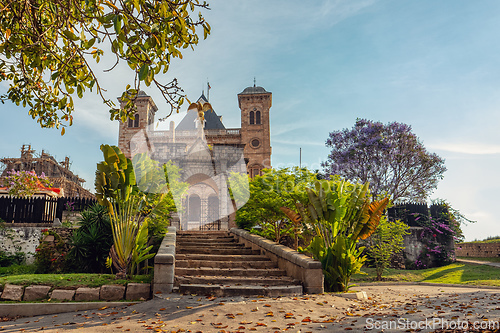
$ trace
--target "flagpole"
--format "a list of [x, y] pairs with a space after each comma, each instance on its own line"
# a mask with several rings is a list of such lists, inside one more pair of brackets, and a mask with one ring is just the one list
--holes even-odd
[[209, 102], [209, 98], [210, 84], [209, 86], [208, 77], [207, 80], [207, 99]]

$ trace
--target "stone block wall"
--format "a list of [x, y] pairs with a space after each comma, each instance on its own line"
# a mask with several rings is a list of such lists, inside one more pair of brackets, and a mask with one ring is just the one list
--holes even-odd
[[95, 288], [81, 287], [73, 289], [59, 289], [46, 285], [32, 285], [25, 288], [21, 285], [6, 284], [0, 294], [0, 299], [6, 301], [32, 301], [41, 300], [49, 298], [54, 300], [63, 301], [107, 301], [130, 300], [146, 300], [151, 298], [151, 285], [148, 283], [129, 283], [126, 285], [105, 285]]
[[63, 222], [69, 223], [73, 226], [77, 226], [79, 221], [81, 217], [81, 213], [76, 211], [63, 211], [62, 218], [61, 222], [65, 223]]
[[407, 261], [415, 262], [423, 251], [425, 246], [420, 239], [420, 235], [423, 229], [422, 227], [410, 227], [408, 235], [404, 236], [404, 255]]
[[[38, 226], [32, 225], [30, 226], [8, 226], [0, 228], [0, 250], [13, 254], [17, 252], [23, 252], [26, 256], [26, 264], [32, 264], [36, 258], [34, 257], [36, 248], [40, 245], [40, 239], [42, 234], [42, 230], [47, 229], [53, 229], [53, 228], [45, 226]], [[73, 228], [58, 227], [54, 229], [64, 240], [71, 238]]]
[[0, 228], [0, 249], [6, 252], [13, 254], [16, 252], [24, 252], [26, 255], [26, 260], [28, 264], [33, 263], [35, 251], [39, 244], [39, 241], [42, 233], [41, 230], [48, 227], [39, 227], [31, 226], [29, 227], [6, 227]]
[[456, 245], [456, 256], [467, 257], [500, 257], [500, 242], [495, 243], [462, 243]]
[[175, 263], [176, 241], [176, 227], [169, 227], [168, 230], [163, 239], [157, 254], [154, 259], [154, 269], [153, 292], [154, 294], [163, 293], [168, 293], [172, 292], [174, 283], [175, 273]]
[[[452, 237], [442, 238], [437, 240], [430, 241], [428, 231], [424, 236], [424, 227], [419, 227], [411, 226], [409, 230], [409, 234], [404, 236], [404, 244], [403, 255], [405, 267], [409, 269], [437, 267], [448, 264], [452, 261], [454, 261], [455, 246]], [[437, 253], [435, 249], [437, 243], [439, 246]]]

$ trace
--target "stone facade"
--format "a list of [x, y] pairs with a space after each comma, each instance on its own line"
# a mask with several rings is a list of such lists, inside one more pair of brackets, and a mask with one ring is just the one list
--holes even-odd
[[[271, 167], [270, 123], [270, 109], [272, 105], [272, 94], [261, 87], [252, 86], [245, 89], [238, 95], [238, 99], [241, 115], [241, 127], [229, 129], [224, 128], [207, 128], [206, 123], [203, 132], [207, 145], [241, 145], [244, 149], [244, 156], [247, 161], [247, 172], [252, 177], [263, 169]], [[178, 142], [185, 143], [189, 136], [193, 135], [192, 131], [183, 131], [175, 128], [175, 124], [171, 121], [169, 131], [155, 131], [150, 125], [154, 124], [156, 113], [158, 109], [152, 98], [141, 91], [136, 100], [137, 111], [135, 115], [135, 119], [120, 123], [119, 132], [118, 146], [127, 157], [131, 157], [131, 148], [134, 144], [132, 138], [150, 126], [150, 131], [154, 131], [153, 138], [160, 138], [172, 143]], [[203, 94], [197, 101], [203, 104], [207, 101]], [[214, 111], [210, 110], [205, 112], [206, 115]]]
[[[179, 217], [181, 229], [229, 229], [230, 219], [237, 206], [230, 198], [228, 187], [228, 177], [231, 172], [246, 173], [252, 177], [261, 173], [262, 169], [271, 167], [270, 125], [269, 113], [272, 102], [272, 94], [261, 87], [247, 87], [238, 97], [241, 114], [241, 128], [226, 129], [218, 115], [212, 110], [205, 111], [201, 118], [197, 109], [190, 109], [184, 118], [177, 126], [171, 121], [169, 131], [158, 131], [154, 129], [154, 117], [158, 109], [151, 97], [147, 96], [144, 92], [140, 92], [136, 100], [137, 111], [134, 118], [120, 124], [118, 146], [126, 156], [130, 158], [139, 153], [147, 152], [151, 158], [163, 164], [170, 162], [180, 168], [180, 181], [188, 183], [190, 187], [184, 197], [175, 199], [180, 212]], [[198, 104], [205, 105], [208, 101], [203, 94], [198, 100]]]
[[[120, 122], [119, 129], [119, 135], [118, 146], [127, 157], [131, 158], [130, 147], [132, 139], [137, 133], [148, 128], [148, 126], [154, 123], [154, 115], [158, 109], [152, 98], [148, 96], [143, 92], [140, 93], [135, 102], [137, 110], [134, 120], [130, 119], [126, 122]], [[124, 107], [124, 103], [120, 101], [122, 109]]]
[[248, 87], [243, 92], [238, 95], [239, 106], [241, 110], [241, 143], [245, 145], [244, 154], [248, 161], [247, 169], [248, 173], [251, 177], [260, 173], [261, 168], [271, 168], [270, 122], [270, 109], [272, 105], [272, 94], [261, 87]]

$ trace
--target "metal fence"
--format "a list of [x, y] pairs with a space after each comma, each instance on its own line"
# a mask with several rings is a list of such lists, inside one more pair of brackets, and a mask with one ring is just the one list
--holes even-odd
[[10, 197], [0, 197], [0, 219], [7, 223], [23, 223], [46, 224], [51, 224], [57, 218], [62, 219], [63, 210], [82, 211], [97, 201], [92, 199], [78, 198], [36, 198]]

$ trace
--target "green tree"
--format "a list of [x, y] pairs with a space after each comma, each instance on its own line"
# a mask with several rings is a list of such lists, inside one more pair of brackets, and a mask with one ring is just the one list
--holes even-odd
[[[8, 92], [0, 98], [2, 102], [9, 100], [18, 105], [28, 106], [30, 115], [43, 127], [63, 127], [60, 133], [64, 134], [64, 126], [72, 124], [74, 107], [73, 98], [75, 94], [81, 99], [87, 90], [95, 90], [102, 100], [110, 109], [110, 118], [124, 121], [134, 114], [134, 100], [142, 84], [157, 86], [171, 107], [170, 114], [174, 109], [178, 110], [183, 101], [183, 94], [175, 79], [167, 83], [158, 74], [167, 72], [173, 58], [182, 58], [182, 50], [193, 47], [199, 42], [198, 29], [202, 29], [205, 39], [210, 32], [210, 27], [198, 9], [208, 9], [208, 3], [195, 0], [0, 0], [0, 80], [9, 82]], [[129, 80], [135, 84], [125, 86], [121, 100], [127, 103], [124, 109], [117, 108], [111, 99], [105, 96], [106, 89], [99, 83], [96, 65], [104, 55], [110, 52], [115, 58], [115, 64], [104, 72], [110, 72], [121, 62], [126, 62], [133, 74]]]
[[110, 251], [110, 255], [113, 265], [117, 271], [117, 277], [125, 278], [128, 272], [133, 272], [139, 263], [155, 255], [148, 253], [153, 246], [147, 246], [148, 234], [146, 217], [163, 198], [168, 189], [163, 168], [159, 166], [145, 154], [136, 154], [133, 160], [127, 159], [117, 146], [102, 145], [101, 149], [105, 159], [97, 165], [95, 185], [98, 202], [107, 207], [111, 223], [113, 238], [113, 245]]
[[145, 219], [148, 227], [148, 245], [153, 246], [151, 250], [152, 253], [156, 253], [158, 249], [170, 223], [170, 219], [173, 212], [182, 212], [185, 207], [177, 207], [173, 196], [182, 197], [189, 187], [188, 183], [179, 181], [181, 176], [180, 173], [181, 169], [175, 165], [169, 160], [164, 166], [165, 172], [164, 172], [169, 192], [164, 195], [156, 195], [156, 200], [152, 203], [147, 211], [147, 215]]
[[[297, 248], [298, 244], [298, 240], [302, 231], [302, 219], [296, 219], [301, 209], [304, 211], [302, 202], [307, 202], [307, 193], [305, 188], [313, 185], [316, 179], [316, 175], [304, 168], [297, 168], [269, 169], [264, 169], [262, 175], [254, 177], [249, 183], [249, 187], [250, 197], [246, 204], [237, 211], [236, 216], [236, 222], [239, 227], [249, 230], [253, 227], [258, 226], [262, 235], [274, 241], [279, 242], [282, 236], [288, 235], [294, 239], [294, 247]], [[242, 197], [246, 195], [239, 193], [245, 190], [233, 185], [232, 191]], [[230, 177], [237, 177], [235, 174]], [[238, 181], [231, 181], [232, 184]]]
[[374, 234], [370, 237], [368, 250], [367, 251], [369, 256], [373, 259], [376, 271], [378, 281], [382, 280], [382, 275], [385, 269], [387, 269], [390, 265], [392, 255], [397, 253], [404, 249], [404, 236], [409, 234], [408, 230], [409, 226], [400, 220], [397, 220], [393, 222], [388, 220], [386, 216], [382, 216], [379, 224]]

